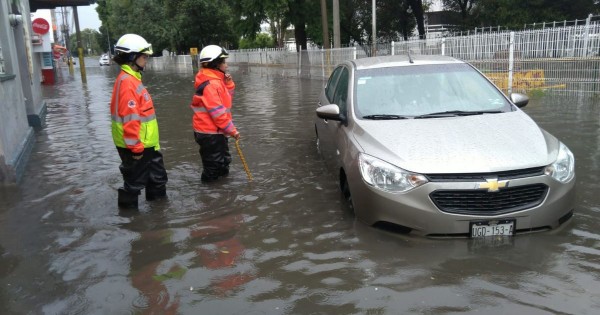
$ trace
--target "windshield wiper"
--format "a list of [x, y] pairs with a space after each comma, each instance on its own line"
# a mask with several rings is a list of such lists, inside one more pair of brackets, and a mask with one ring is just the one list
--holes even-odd
[[378, 114], [374, 114], [376, 115], [367, 115], [362, 117], [363, 119], [382, 120], [390, 120], [403, 119], [407, 119], [407, 117], [396, 115]]
[[476, 115], [487, 114], [501, 113], [503, 112], [498, 110], [482, 111], [467, 111], [454, 110], [450, 111], [436, 112], [432, 113], [415, 116], [413, 117], [414, 119], [435, 118], [443, 117], [462, 116]]

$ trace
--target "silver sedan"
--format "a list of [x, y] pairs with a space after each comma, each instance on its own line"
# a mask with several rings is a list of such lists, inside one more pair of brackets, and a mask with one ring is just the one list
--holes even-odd
[[460, 236], [475, 237], [503, 236], [510, 237], [518, 233], [552, 229], [569, 220], [573, 214], [575, 201], [575, 183], [574, 156], [567, 146], [541, 128], [520, 108], [529, 103], [526, 95], [515, 93], [508, 98], [470, 64], [450, 57], [438, 56], [388, 56], [361, 59], [344, 62], [333, 71], [321, 95], [316, 112], [315, 127], [319, 151], [339, 181], [341, 190], [358, 219], [370, 225], [391, 226], [397, 231], [432, 237]]

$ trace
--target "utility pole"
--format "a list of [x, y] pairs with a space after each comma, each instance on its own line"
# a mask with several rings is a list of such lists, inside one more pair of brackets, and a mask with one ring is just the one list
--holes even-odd
[[111, 47], [109, 34], [108, 25], [104, 28], [106, 28], [107, 38], [108, 49], [108, 53], [109, 61], [112, 57], [111, 56]]
[[326, 4], [327, 0], [321, 0], [321, 11], [322, 19], [321, 17], [322, 22], [323, 40], [323, 46], [326, 50], [330, 48], [329, 36], [328, 31], [328, 21], [327, 10], [327, 6]]
[[377, 35], [376, 30], [376, 0], [372, 0], [372, 49], [371, 56], [376, 56]]
[[78, 55], [80, 64], [80, 68], [81, 78], [83, 83], [87, 83], [85, 68], [83, 53], [82, 43], [81, 38], [81, 34], [79, 26], [78, 13], [77, 8], [76, 6], [72, 6], [74, 16], [76, 32], [77, 44]]
[[339, 7], [339, 0], [333, 0], [333, 23], [334, 43], [334, 48], [340, 48], [341, 46], [340, 33], [340, 28]]
[[64, 43], [67, 50], [67, 62], [70, 74], [73, 75], [74, 71], [72, 59], [72, 53], [70, 45], [69, 34], [69, 30], [67, 22], [67, 16], [68, 12], [66, 11], [64, 7], [61, 8], [62, 12], [63, 24], [62, 26], [63, 30]]

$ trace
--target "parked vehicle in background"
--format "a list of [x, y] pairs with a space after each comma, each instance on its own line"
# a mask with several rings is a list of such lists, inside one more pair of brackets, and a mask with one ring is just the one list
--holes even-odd
[[110, 65], [110, 59], [108, 55], [107, 54], [103, 54], [100, 58], [99, 60], [99, 64], [100, 66], [107, 65], [107, 66]]
[[316, 112], [315, 127], [319, 152], [338, 179], [341, 190], [358, 219], [370, 225], [395, 226], [397, 231], [432, 237], [459, 236], [475, 237], [510, 236], [519, 233], [556, 228], [573, 216], [575, 200], [574, 156], [565, 145], [540, 127], [520, 109], [530, 101], [526, 95], [515, 93], [508, 98], [473, 66], [456, 58], [441, 56], [385, 56], [345, 61], [334, 70], [321, 94]]

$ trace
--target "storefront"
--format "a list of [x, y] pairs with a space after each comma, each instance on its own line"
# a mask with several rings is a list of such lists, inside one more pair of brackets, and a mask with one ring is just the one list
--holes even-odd
[[54, 44], [53, 32], [51, 32], [51, 28], [56, 26], [51, 25], [51, 10], [38, 10], [34, 13], [32, 13], [32, 29], [33, 31], [31, 40], [33, 53], [39, 54], [39, 58], [33, 58], [40, 61], [40, 65], [42, 74], [42, 84], [51, 85], [55, 83], [55, 70], [53, 54], [53, 42]]

